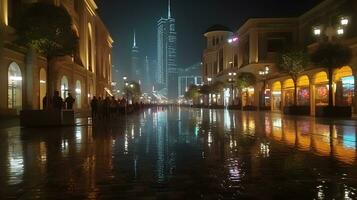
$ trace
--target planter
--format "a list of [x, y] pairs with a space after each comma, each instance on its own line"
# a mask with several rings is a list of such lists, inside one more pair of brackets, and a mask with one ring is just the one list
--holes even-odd
[[316, 107], [316, 111], [315, 113], [316, 117], [321, 117], [338, 118], [351, 118], [352, 116], [352, 107], [348, 106], [318, 106]]
[[47, 111], [41, 110], [24, 110], [20, 112], [20, 125], [24, 127], [38, 127], [59, 126], [72, 126], [75, 124], [74, 121], [74, 111], [72, 110], [45, 110]]
[[243, 109], [243, 111], [256, 111], [257, 109], [257, 107], [255, 106], [247, 105], [249, 106], [244, 106]]
[[262, 106], [258, 109], [260, 109], [260, 111], [271, 111], [271, 106]]
[[239, 105], [232, 105], [227, 107], [229, 108], [227, 109], [234, 110], [241, 110], [241, 106]]
[[311, 114], [310, 107], [311, 106], [285, 106], [283, 110], [283, 113], [287, 115], [296, 115], [309, 116]]

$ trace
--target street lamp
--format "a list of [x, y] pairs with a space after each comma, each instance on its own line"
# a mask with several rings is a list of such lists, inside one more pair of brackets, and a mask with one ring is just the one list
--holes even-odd
[[262, 99], [262, 106], [264, 107], [266, 106], [265, 101], [266, 84], [267, 76], [268, 76], [270, 72], [270, 68], [269, 66], [265, 66], [265, 69], [264, 70], [260, 70], [259, 73], [259, 74], [262, 78], [263, 82]]
[[324, 30], [322, 26], [317, 26], [313, 27], [313, 34], [318, 37], [320, 37], [322, 33], [328, 37], [328, 41], [332, 41], [334, 36], [340, 36], [344, 35], [346, 27], [349, 25], [350, 21], [348, 17], [344, 16], [343, 16], [339, 18], [339, 24], [335, 26], [330, 25], [325, 28]]
[[234, 85], [233, 85], [235, 81], [235, 76], [236, 78], [237, 74], [236, 72], [229, 72], [228, 75], [229, 79], [228, 80], [229, 83], [231, 83], [231, 103], [233, 106], [234, 98]]

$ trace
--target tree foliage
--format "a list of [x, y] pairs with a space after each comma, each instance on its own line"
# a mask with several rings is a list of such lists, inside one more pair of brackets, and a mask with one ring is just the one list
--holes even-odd
[[333, 68], [338, 68], [343, 66], [348, 65], [352, 58], [352, 52], [350, 48], [341, 44], [337, 43], [328, 42], [326, 43], [320, 44], [318, 48], [314, 51], [311, 56], [311, 60], [316, 66], [317, 67], [330, 68], [335, 69]]
[[299, 75], [306, 70], [306, 69], [309, 65], [309, 57], [307, 53], [302, 50], [290, 50], [279, 54], [278, 59], [277, 66], [280, 71], [289, 74], [295, 81]]
[[200, 97], [201, 93], [200, 95], [200, 87], [199, 87], [195, 85], [191, 85], [185, 94], [185, 98], [189, 100], [194, 100]]
[[224, 87], [225, 87], [225, 83], [220, 81], [218, 81], [214, 82], [210, 87], [211, 87], [211, 92], [217, 94], [223, 91]]
[[281, 72], [286, 73], [291, 77], [294, 83], [294, 105], [297, 105], [297, 83], [298, 77], [301, 73], [305, 71], [309, 65], [309, 58], [308, 54], [301, 50], [291, 50], [282, 53], [278, 56], [278, 60], [277, 65], [278, 68]]
[[238, 74], [237, 81], [237, 87], [241, 90], [242, 90], [249, 87], [254, 85], [256, 82], [256, 78], [254, 74], [247, 72], [240, 72], [242, 73]]
[[72, 28], [72, 20], [65, 8], [45, 3], [32, 3], [21, 15], [20, 20], [17, 21], [15, 25], [18, 33], [18, 37], [17, 42], [21, 45], [35, 49], [40, 54], [49, 59], [60, 56], [71, 55], [73, 54], [76, 48], [78, 38], [77, 38], [76, 34]]
[[138, 97], [140, 98], [142, 93], [141, 92], [141, 87], [139, 83], [134, 81], [130, 81], [132, 82], [129, 82], [125, 89], [128, 94], [132, 96], [137, 98]]

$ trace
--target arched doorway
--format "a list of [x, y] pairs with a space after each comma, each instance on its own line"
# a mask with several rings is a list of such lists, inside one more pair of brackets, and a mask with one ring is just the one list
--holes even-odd
[[334, 92], [335, 101], [335, 105], [340, 106], [352, 106], [353, 102], [354, 95], [355, 81], [353, 76], [351, 67], [347, 66], [345, 66], [341, 68], [336, 70], [334, 74], [335, 91]]
[[78, 79], [76, 82], [76, 90], [75, 88], [76, 95], [75, 93], [76, 97], [75, 95], [76, 101], [78, 110], [79, 109], [81, 109], [81, 93], [82, 95], [81, 83]]
[[283, 85], [284, 99], [284, 106], [290, 106], [294, 104], [294, 95], [295, 97], [294, 90], [294, 81], [292, 79], [289, 79], [285, 80]]
[[273, 112], [274, 111], [280, 111], [281, 109], [281, 88], [282, 90], [281, 84], [278, 80], [277, 82], [274, 82], [272, 86], [272, 100], [271, 104]]
[[43, 100], [46, 95], [47, 86], [46, 83], [47, 82], [46, 71], [42, 68], [41, 67], [40, 74], [40, 94], [39, 98], [40, 104], [40, 109], [43, 109]]
[[61, 80], [61, 86], [60, 84], [61, 93], [61, 97], [64, 99], [68, 97], [68, 90], [69, 92], [68, 88], [69, 88], [68, 84], [68, 80], [66, 76], [63, 76]]
[[315, 105], [318, 106], [324, 106], [328, 105], [328, 96], [329, 90], [327, 73], [325, 72], [320, 72], [315, 75]]
[[22, 106], [22, 76], [20, 68], [18, 64], [14, 62], [13, 62], [9, 65], [8, 72], [8, 108], [11, 109], [16, 109], [17, 111], [21, 110]]
[[310, 105], [310, 82], [308, 76], [304, 75], [304, 76], [299, 77], [297, 82], [298, 92], [298, 99], [297, 97], [298, 103], [297, 101], [298, 105], [301, 105], [306, 106]]

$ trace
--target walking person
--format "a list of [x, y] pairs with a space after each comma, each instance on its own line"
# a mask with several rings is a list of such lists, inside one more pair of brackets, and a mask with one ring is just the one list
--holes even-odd
[[71, 110], [73, 110], [73, 105], [75, 101], [76, 100], [72, 97], [71, 93], [68, 93], [68, 96], [65, 100], [66, 105], [66, 109]]

